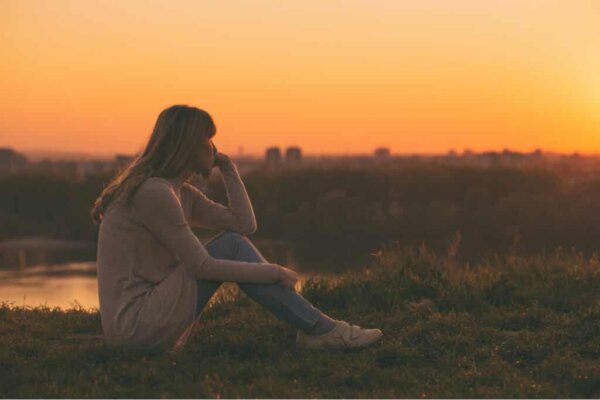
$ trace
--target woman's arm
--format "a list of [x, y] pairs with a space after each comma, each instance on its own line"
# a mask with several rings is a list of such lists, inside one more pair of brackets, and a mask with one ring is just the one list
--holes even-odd
[[217, 230], [231, 230], [239, 233], [250, 234], [255, 232], [257, 228], [256, 220], [253, 208], [248, 194], [237, 169], [233, 161], [230, 161], [219, 167], [223, 178], [228, 200], [228, 207], [213, 201], [193, 185], [185, 184], [192, 197], [192, 203], [191, 224], [194, 226]]
[[279, 281], [280, 268], [277, 264], [248, 262], [213, 258], [193, 232], [186, 220], [180, 203], [172, 186], [167, 180], [160, 178], [149, 178], [142, 184], [133, 197], [131, 207], [135, 219], [145, 227], [170, 249], [181, 262], [198, 278], [209, 280], [241, 282], [268, 283], [275, 283]]

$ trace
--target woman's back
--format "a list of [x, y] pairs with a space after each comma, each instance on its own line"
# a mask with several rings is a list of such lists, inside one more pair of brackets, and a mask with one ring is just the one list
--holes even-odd
[[185, 189], [181, 190], [182, 196], [178, 196], [169, 182], [162, 178], [147, 178], [135, 194], [129, 208], [121, 198], [115, 199], [109, 206], [100, 225], [98, 240], [97, 259], [99, 302], [102, 324], [107, 340], [112, 343], [151, 348], [166, 348], [193, 320], [196, 301], [196, 284], [189, 271], [183, 267], [172, 251], [144, 226], [134, 209], [139, 192], [146, 202], [153, 199], [145, 194], [159, 190], [172, 192], [179, 199], [184, 215], [189, 216], [191, 212]]

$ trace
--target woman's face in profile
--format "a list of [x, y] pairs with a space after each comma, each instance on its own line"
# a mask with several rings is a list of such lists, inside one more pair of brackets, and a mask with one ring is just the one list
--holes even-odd
[[213, 167], [214, 167], [215, 157], [217, 150], [212, 139], [203, 139], [202, 144], [199, 149], [197, 158], [195, 162], [194, 172], [203, 175], [203, 177], [208, 178]]

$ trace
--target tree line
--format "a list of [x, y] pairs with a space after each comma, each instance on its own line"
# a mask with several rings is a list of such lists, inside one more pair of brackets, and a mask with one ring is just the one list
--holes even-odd
[[[486, 168], [417, 163], [398, 167], [310, 167], [281, 171], [258, 169], [244, 175], [243, 180], [252, 201], [258, 223], [256, 236], [288, 240], [297, 243], [306, 257], [320, 257], [365, 254], [387, 245], [416, 246], [424, 245], [437, 252], [450, 252], [464, 260], [472, 260], [496, 253], [532, 254], [552, 251], [560, 246], [590, 253], [597, 251], [600, 234], [600, 216], [596, 211], [600, 198], [600, 179], [574, 183], [571, 177], [546, 170], [526, 170], [506, 167]], [[90, 221], [89, 212], [94, 201], [111, 176], [96, 175], [79, 182], [65, 177], [39, 174], [2, 177], [0, 182], [0, 240], [31, 236], [46, 236], [55, 238], [96, 241], [98, 228]], [[207, 181], [206, 194], [216, 201], [226, 204], [226, 190], [218, 178]]]

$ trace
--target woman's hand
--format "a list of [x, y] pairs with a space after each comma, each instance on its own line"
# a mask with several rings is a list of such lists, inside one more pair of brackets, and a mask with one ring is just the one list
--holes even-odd
[[214, 166], [221, 168], [221, 167], [229, 165], [232, 161], [229, 156], [223, 153], [219, 152], [215, 153]]
[[285, 287], [287, 287], [295, 291], [295, 286], [299, 276], [294, 270], [281, 266], [280, 265], [279, 274], [279, 280], [277, 283]]

